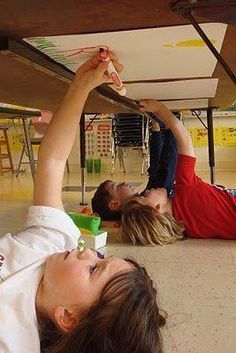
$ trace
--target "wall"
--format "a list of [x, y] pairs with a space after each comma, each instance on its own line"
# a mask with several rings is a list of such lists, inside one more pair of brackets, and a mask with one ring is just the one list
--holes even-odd
[[[225, 147], [215, 146], [215, 155], [216, 165], [217, 169], [222, 170], [236, 170], [236, 147]], [[140, 151], [129, 150], [126, 154], [128, 155], [124, 159], [127, 172], [140, 172], [142, 159]], [[208, 147], [196, 147], [195, 150], [198, 162], [198, 169], [204, 170], [208, 169]], [[69, 159], [71, 170], [79, 170], [80, 166], [79, 140], [78, 136], [75, 142], [71, 153]], [[236, 116], [229, 117], [214, 117], [214, 127], [232, 127], [236, 128]], [[14, 142], [13, 153], [14, 164], [16, 168], [20, 155], [20, 151], [21, 147], [14, 137], [15, 135], [15, 129], [11, 128], [9, 133], [11, 141], [11, 143]], [[201, 128], [202, 125], [198, 119], [192, 117], [184, 118], [184, 122], [185, 126], [189, 129], [196, 128]], [[110, 158], [106, 158], [108, 159], [102, 161], [102, 171], [109, 172], [111, 168], [111, 162]], [[116, 171], [123, 170], [119, 167], [119, 163], [117, 160], [116, 165]], [[36, 157], [37, 155], [37, 147], [35, 150]], [[206, 124], [206, 120], [204, 117], [203, 120]]]
[[[232, 147], [227, 147], [215, 146], [215, 156], [216, 168], [219, 170], [236, 170], [236, 146]], [[127, 172], [137, 172], [141, 171], [141, 165], [142, 161], [141, 152], [136, 150], [130, 150], [126, 152], [126, 156], [124, 160]], [[203, 170], [208, 170], [208, 147], [195, 147], [195, 152], [197, 159], [197, 165], [198, 169]], [[214, 117], [214, 127], [232, 127], [236, 128], [236, 116], [227, 117]], [[203, 127], [201, 123], [197, 118], [193, 117], [185, 117], [184, 122], [185, 126], [189, 129], [197, 128], [201, 128]], [[78, 159], [78, 149], [75, 145], [70, 156], [70, 160], [72, 164], [77, 164], [76, 162]], [[111, 168], [111, 163], [110, 159], [102, 160], [103, 171], [108, 172]], [[116, 163], [116, 170], [117, 172], [122, 170], [119, 165], [119, 160]], [[206, 118], [202, 118], [202, 119], [206, 125]], [[72, 167], [78, 169], [78, 166], [74, 166]], [[77, 140], [76, 144], [79, 142]]]
[[[220, 170], [236, 170], [236, 146], [232, 147], [224, 147], [215, 145], [215, 159], [216, 167]], [[208, 168], [208, 147], [195, 147], [195, 153], [197, 158], [198, 164], [198, 168], [204, 170]], [[214, 128], [221, 127], [232, 127], [236, 128], [236, 116], [232, 116], [230, 117], [214, 117]], [[202, 128], [201, 122], [196, 118], [185, 118], [184, 121], [185, 126], [189, 129], [196, 128]], [[207, 125], [206, 118], [202, 118], [203, 122]]]

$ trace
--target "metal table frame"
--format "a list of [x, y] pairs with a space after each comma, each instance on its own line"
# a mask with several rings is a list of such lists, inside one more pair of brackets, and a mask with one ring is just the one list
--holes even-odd
[[209, 108], [207, 109], [203, 109], [207, 111], [207, 125], [203, 122], [200, 116], [196, 111], [192, 110], [192, 115], [196, 116], [200, 121], [204, 127], [207, 131], [208, 137], [208, 156], [209, 160], [210, 176], [211, 183], [214, 184], [215, 182], [215, 162], [214, 143], [214, 136], [213, 117], [213, 108]]

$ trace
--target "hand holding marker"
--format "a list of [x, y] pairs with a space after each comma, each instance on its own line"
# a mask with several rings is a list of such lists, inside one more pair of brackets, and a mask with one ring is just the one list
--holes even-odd
[[108, 66], [107, 71], [114, 84], [115, 88], [120, 95], [122, 96], [126, 95], [127, 92], [125, 87], [124, 87], [123, 83], [120, 78], [118, 73], [115, 68], [108, 54], [107, 49], [100, 47], [99, 52], [100, 59], [105, 62], [108, 62]]
[[81, 54], [82, 53], [92, 53], [96, 52], [97, 53], [98, 48], [99, 50], [98, 57], [100, 61], [108, 62], [108, 67], [107, 71], [114, 84], [115, 88], [118, 92], [122, 96], [126, 95], [126, 89], [123, 84], [116, 69], [115, 68], [108, 54], [108, 47], [99, 45], [100, 46], [95, 46], [80, 48], [69, 50], [67, 50], [60, 53], [62, 53], [67, 57], [75, 57]]

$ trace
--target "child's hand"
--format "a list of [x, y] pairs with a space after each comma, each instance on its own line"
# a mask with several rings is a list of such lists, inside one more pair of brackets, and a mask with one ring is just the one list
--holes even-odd
[[153, 119], [151, 119], [151, 131], [155, 131], [156, 132], [160, 131], [160, 126], [157, 121], [156, 121]]
[[139, 110], [142, 112], [153, 112], [157, 113], [161, 110], [159, 109], [164, 109], [162, 108], [166, 106], [165, 105], [156, 100], [143, 100], [139, 102]]
[[[76, 75], [75, 80], [84, 87], [82, 88], [89, 91], [88, 92], [106, 82], [109, 81], [109, 77], [106, 73], [107, 67], [108, 67], [108, 63], [104, 62], [102, 62], [98, 54], [90, 59], [80, 66], [76, 73]], [[117, 57], [111, 52], [109, 52], [109, 55], [118, 73], [120, 73], [123, 69], [123, 65], [119, 63]]]

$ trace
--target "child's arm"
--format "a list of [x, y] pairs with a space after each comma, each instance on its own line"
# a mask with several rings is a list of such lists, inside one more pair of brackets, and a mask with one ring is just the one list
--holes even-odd
[[190, 156], [194, 156], [194, 152], [191, 138], [187, 130], [184, 126], [167, 107], [163, 104], [157, 101], [153, 100], [144, 100], [139, 102], [140, 111], [145, 112], [143, 111], [148, 111], [155, 112], [158, 116], [165, 124], [165, 126], [171, 130], [176, 139], [178, 143], [178, 153]]
[[[73, 145], [76, 136], [81, 114], [89, 93], [91, 90], [107, 81], [108, 77], [104, 74], [107, 68], [107, 63], [101, 63], [97, 57], [93, 57], [79, 68], [74, 79], [69, 88], [58, 111], [54, 115], [53, 119], [50, 123], [40, 147], [38, 163], [35, 179], [34, 188], [34, 204], [54, 207], [63, 209], [61, 193], [65, 164]], [[122, 65], [118, 64], [113, 54], [109, 53], [117, 70], [121, 72]]]

